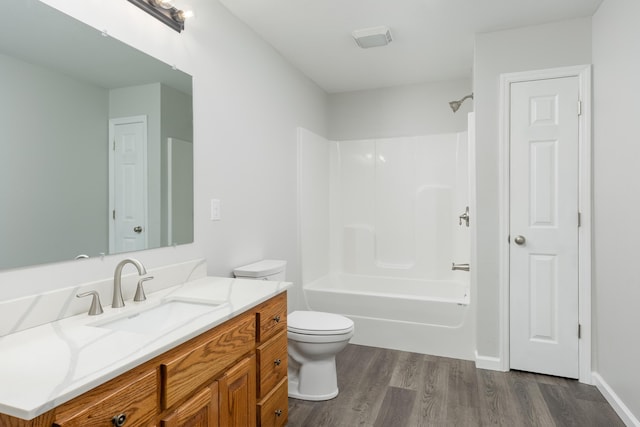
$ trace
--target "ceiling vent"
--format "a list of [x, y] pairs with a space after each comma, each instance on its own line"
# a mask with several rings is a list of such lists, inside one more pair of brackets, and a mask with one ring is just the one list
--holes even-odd
[[363, 48], [367, 48], [383, 46], [388, 44], [392, 41], [392, 37], [389, 28], [385, 26], [378, 26], [380, 27], [367, 28], [353, 31], [352, 34], [359, 47]]

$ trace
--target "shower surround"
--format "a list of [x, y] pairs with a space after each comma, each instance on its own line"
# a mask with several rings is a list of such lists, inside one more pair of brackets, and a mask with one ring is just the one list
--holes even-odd
[[349, 316], [356, 324], [354, 343], [467, 359], [473, 359], [473, 301], [469, 285], [469, 272], [451, 270], [452, 264], [469, 263], [469, 229], [460, 217], [469, 205], [469, 179], [467, 132], [460, 133], [381, 139], [333, 142], [300, 128], [298, 137], [299, 238], [302, 266], [304, 303], [308, 309], [333, 312]]

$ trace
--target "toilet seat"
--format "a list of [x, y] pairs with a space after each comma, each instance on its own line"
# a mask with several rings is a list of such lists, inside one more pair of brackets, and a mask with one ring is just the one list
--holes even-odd
[[321, 336], [334, 335], [343, 335], [348, 334], [353, 331], [354, 327], [353, 321], [346, 317], [337, 314], [311, 311], [294, 311], [287, 316], [287, 327], [288, 331], [296, 334]]

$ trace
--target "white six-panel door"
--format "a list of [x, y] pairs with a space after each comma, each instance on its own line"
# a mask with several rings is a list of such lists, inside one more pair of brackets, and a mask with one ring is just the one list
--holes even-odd
[[579, 377], [578, 302], [578, 260], [579, 106], [579, 88], [577, 76], [511, 83], [510, 152], [510, 289], [510, 368], [573, 378]]
[[147, 125], [146, 116], [138, 116], [110, 120], [110, 232], [110, 253], [126, 252], [145, 249], [147, 245], [147, 189], [146, 166]]

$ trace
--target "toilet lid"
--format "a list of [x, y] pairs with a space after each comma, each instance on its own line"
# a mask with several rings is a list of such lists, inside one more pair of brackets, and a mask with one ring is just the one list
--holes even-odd
[[313, 335], [335, 335], [348, 333], [353, 330], [354, 324], [352, 320], [343, 316], [331, 313], [308, 311], [294, 311], [287, 316], [287, 326], [289, 331], [302, 334]]

